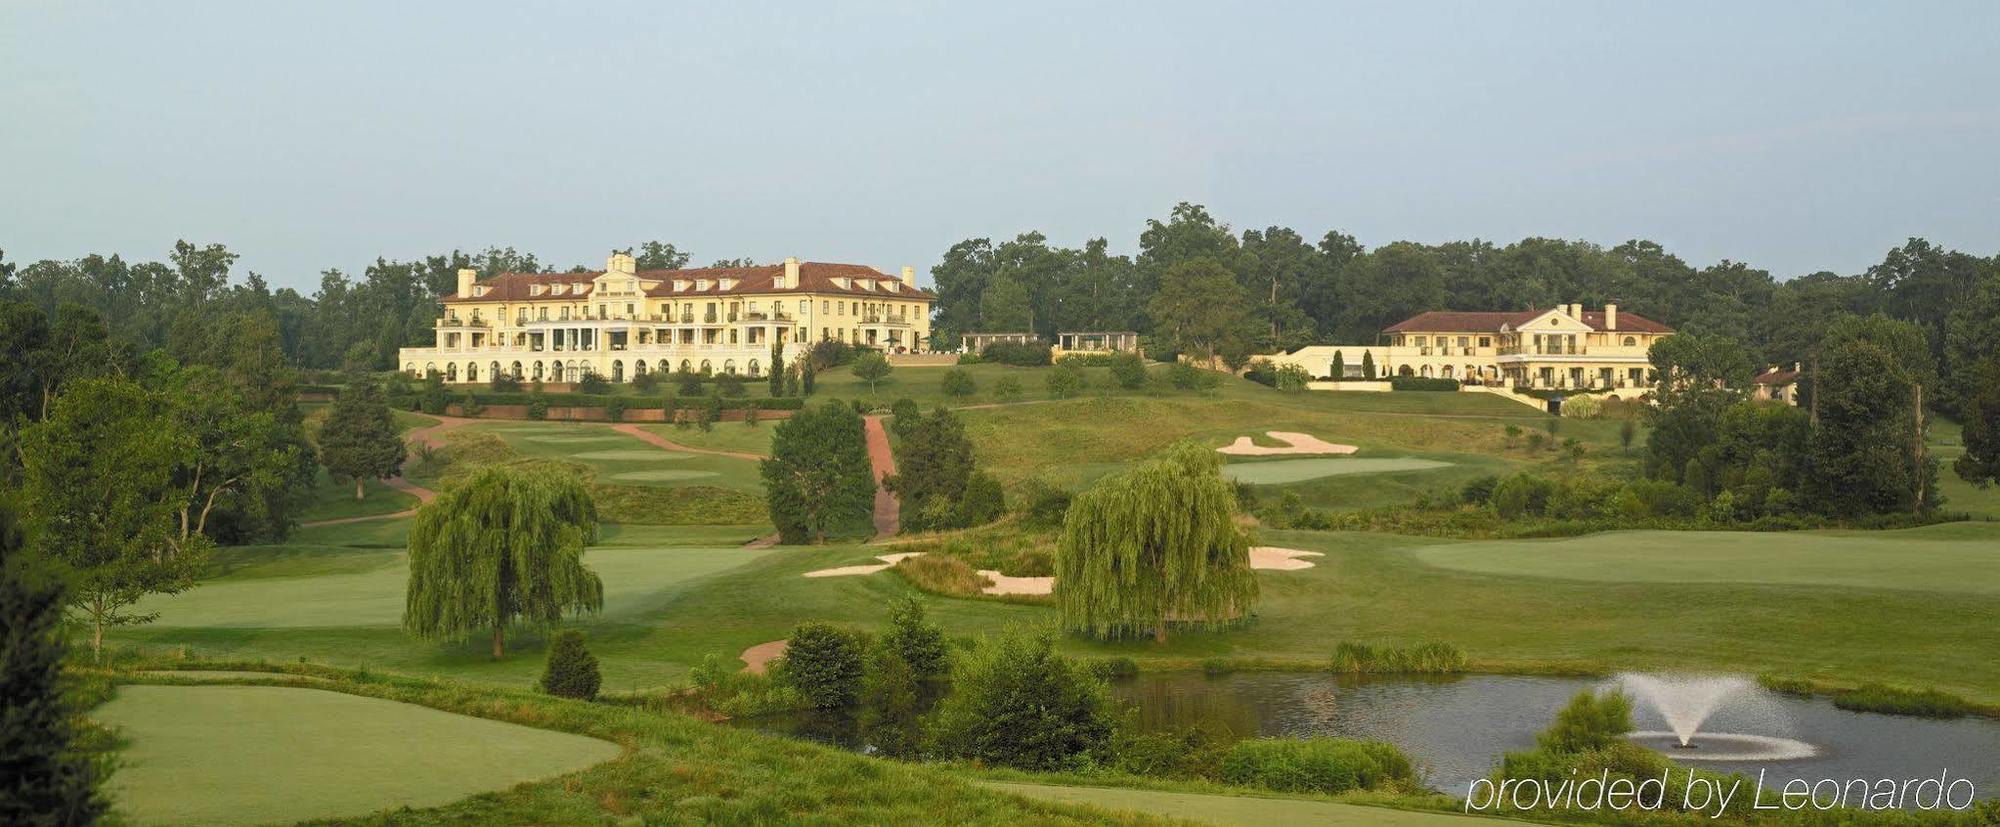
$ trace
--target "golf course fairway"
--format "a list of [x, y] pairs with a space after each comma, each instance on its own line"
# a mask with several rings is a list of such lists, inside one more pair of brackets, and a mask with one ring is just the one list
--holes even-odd
[[116, 728], [129, 743], [109, 787], [119, 809], [138, 824], [240, 825], [357, 816], [392, 807], [434, 807], [471, 795], [575, 771], [618, 757], [620, 747], [597, 739], [444, 712], [413, 705], [322, 690], [264, 686], [192, 686], [126, 685], [91, 717]]

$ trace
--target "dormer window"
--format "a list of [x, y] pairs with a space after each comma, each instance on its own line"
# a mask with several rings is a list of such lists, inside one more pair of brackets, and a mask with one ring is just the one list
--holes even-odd
[[541, 284], [532, 284], [530, 287], [530, 296], [539, 296], [546, 292], [546, 286]]
[[719, 280], [719, 288], [726, 291], [734, 289], [739, 280], [732, 278], [724, 278]]
[[567, 288], [566, 284], [557, 283], [549, 286], [550, 295], [563, 295]]
[[835, 277], [831, 279], [835, 286], [841, 289], [851, 289], [851, 280], [845, 277]]
[[695, 283], [697, 290], [704, 291], [708, 290], [712, 282], [707, 279], [697, 279]]
[[900, 282], [886, 281], [881, 284], [885, 289], [891, 292], [895, 292], [899, 290], [900, 286]]
[[673, 281], [672, 288], [673, 292], [683, 292], [689, 287], [689, 281], [682, 279], [677, 279]]

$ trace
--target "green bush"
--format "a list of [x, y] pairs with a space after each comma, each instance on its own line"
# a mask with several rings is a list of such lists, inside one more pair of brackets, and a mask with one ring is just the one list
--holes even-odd
[[621, 399], [614, 398], [606, 401], [602, 408], [605, 418], [611, 422], [622, 422], [625, 410], [625, 402]]
[[1073, 353], [1062, 356], [1055, 361], [1059, 364], [1069, 363], [1079, 367], [1108, 367], [1118, 352], [1107, 352]]
[[1019, 399], [1023, 394], [1023, 389], [1021, 383], [1017, 377], [1009, 375], [1000, 378], [995, 382], [993, 392], [995, 399], [1002, 401], [1013, 401]]
[[948, 396], [956, 398], [968, 397], [976, 393], [976, 385], [973, 378], [969, 372], [956, 368], [946, 369], [942, 376], [941, 383], [942, 391]]
[[960, 527], [969, 527], [983, 525], [994, 521], [1006, 512], [1004, 491], [998, 481], [984, 472], [974, 472], [967, 479], [964, 491], [957, 507], [956, 524]]
[[1219, 386], [1223, 375], [1215, 371], [1199, 368], [1185, 362], [1176, 362], [1169, 366], [1167, 373], [1168, 382], [1177, 390], [1190, 391], [1212, 389]]
[[890, 407], [892, 417], [888, 428], [900, 438], [907, 439], [922, 420], [921, 410], [917, 403], [905, 396], [896, 400]]
[[601, 684], [601, 677], [597, 658], [586, 649], [583, 632], [576, 630], [563, 630], [556, 633], [550, 642], [545, 669], [540, 679], [540, 689], [549, 695], [586, 700], [595, 700]]
[[739, 374], [731, 373], [723, 373], [716, 378], [716, 385], [719, 392], [722, 396], [733, 398], [740, 398], [746, 396], [746, 379]]
[[1037, 771], [1084, 769], [1106, 758], [1115, 725], [1114, 711], [1101, 681], [1083, 666], [1055, 652], [1052, 636], [1011, 632], [987, 641], [960, 658], [954, 668], [951, 689], [934, 713], [933, 742], [937, 755]]
[[1489, 502], [1500, 481], [1496, 475], [1486, 475], [1466, 481], [1460, 492], [1463, 502], [1474, 505], [1483, 505]]
[[1454, 392], [1460, 390], [1460, 383], [1457, 379], [1445, 378], [1421, 377], [1408, 377], [1398, 376], [1390, 379], [1392, 391]]
[[1237, 742], [1221, 757], [1220, 774], [1225, 782], [1287, 792], [1310, 792], [1335, 794], [1357, 789], [1412, 788], [1417, 784], [1416, 772], [1409, 759], [1394, 746], [1383, 742], [1320, 737], [1316, 738], [1254, 738]]
[[1222, 760], [1234, 739], [1227, 730], [1217, 726], [1200, 725], [1157, 731], [1147, 731], [1129, 726], [1119, 733], [1114, 743], [1115, 769], [1133, 775], [1161, 778], [1213, 778], [1219, 775]]
[[1301, 392], [1306, 390], [1311, 378], [1310, 374], [1303, 366], [1288, 363], [1277, 368], [1275, 374], [1275, 387], [1280, 390], [1291, 392]]
[[635, 390], [642, 394], [650, 394], [657, 390], [660, 382], [659, 373], [655, 371], [637, 373], [631, 378], [631, 383]]
[[1914, 690], [1892, 687], [1877, 683], [1869, 683], [1852, 690], [1835, 694], [1833, 704], [1840, 709], [1933, 718], [1955, 718], [1964, 716], [1971, 711], [1971, 705], [1963, 699], [1934, 689]]
[[864, 642], [857, 633], [825, 623], [811, 622], [796, 626], [789, 638], [781, 670], [782, 677], [809, 705], [821, 709], [838, 709], [851, 706], [860, 693], [864, 669], [863, 660]]
[[1044, 382], [1046, 391], [1049, 397], [1055, 399], [1065, 399], [1073, 397], [1082, 392], [1085, 384], [1084, 374], [1081, 367], [1070, 359], [1065, 359], [1045, 376]]
[[915, 596], [907, 595], [891, 603], [888, 618], [889, 627], [880, 640], [880, 644], [905, 663], [915, 680], [931, 680], [947, 677], [950, 665], [948, 644], [940, 627], [926, 620], [924, 606]]
[[1277, 370], [1275, 364], [1264, 358], [1255, 358], [1247, 365], [1243, 374], [1244, 378], [1256, 383], [1272, 387], [1277, 387]]
[[1053, 530], [1061, 527], [1072, 498], [1069, 492], [1040, 479], [1031, 479], [1026, 483], [1020, 501], [1023, 526], [1036, 530]]
[[1630, 698], [1616, 689], [1601, 694], [1586, 690], [1578, 692], [1558, 714], [1550, 728], [1537, 736], [1538, 748], [1558, 752], [1581, 752], [1601, 749], [1619, 740], [1633, 729]]
[[693, 396], [701, 394], [704, 377], [701, 373], [692, 371], [683, 371], [674, 373], [673, 377], [678, 395]]
[[581, 377], [575, 384], [575, 390], [581, 393], [597, 395], [609, 393], [611, 389], [610, 384], [600, 375], [593, 371], [586, 369]]
[[1110, 361], [1110, 373], [1113, 383], [1118, 387], [1128, 390], [1135, 390], [1144, 386], [1147, 378], [1145, 366], [1142, 358], [1136, 354], [1128, 353], [1114, 354]]
[[525, 412], [528, 419], [533, 420], [542, 420], [546, 419], [549, 404], [545, 396], [538, 393], [531, 396], [526, 403]]
[[973, 365], [982, 363], [983, 361], [979, 354], [968, 351], [958, 355], [956, 362], [957, 365]]
[[1098, 657], [1087, 662], [1087, 666], [1092, 675], [1102, 680], [1114, 680], [1130, 678], [1139, 674], [1140, 668], [1137, 660], [1126, 656]]
[[491, 379], [489, 387], [493, 392], [518, 392], [521, 388], [521, 381], [518, 377], [507, 371], [502, 371], [495, 374]]
[[981, 361], [1028, 367], [1039, 367], [1051, 365], [1051, 348], [1049, 344], [1037, 341], [1027, 343], [1005, 342], [995, 342], [987, 346], [980, 354]]
[[1532, 474], [1521, 472], [1506, 478], [1495, 487], [1490, 498], [1494, 509], [1504, 518], [1512, 519], [1524, 515], [1538, 516], [1545, 513], [1555, 486], [1548, 480]]
[[1448, 643], [1429, 641], [1408, 647], [1376, 647], [1366, 644], [1343, 641], [1336, 645], [1330, 665], [1332, 671], [1343, 674], [1454, 674], [1464, 671], [1466, 658], [1462, 650]]

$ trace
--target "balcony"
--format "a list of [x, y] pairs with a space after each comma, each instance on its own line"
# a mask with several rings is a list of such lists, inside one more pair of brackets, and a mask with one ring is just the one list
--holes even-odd
[[487, 328], [491, 325], [487, 321], [477, 318], [464, 320], [453, 317], [446, 317], [438, 320], [437, 326], [448, 328]]
[[864, 325], [899, 327], [907, 327], [909, 323], [907, 316], [899, 315], [864, 314], [860, 323]]

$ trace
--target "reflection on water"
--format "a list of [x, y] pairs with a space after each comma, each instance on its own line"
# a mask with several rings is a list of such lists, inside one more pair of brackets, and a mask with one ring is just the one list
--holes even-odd
[[[1333, 736], [1384, 740], [1399, 746], [1424, 768], [1427, 783], [1445, 792], [1461, 796], [1472, 779], [1489, 775], [1502, 752], [1532, 748], [1535, 736], [1577, 691], [1603, 685], [1595, 679], [1477, 675], [1471, 676], [1358, 680], [1319, 673], [1243, 673], [1212, 678], [1194, 674], [1147, 674], [1113, 685], [1114, 694], [1136, 704], [1141, 725], [1154, 729], [1211, 723], [1238, 735]], [[1755, 688], [1735, 697], [1710, 717], [1701, 730], [1794, 738], [1816, 745], [1820, 753], [1805, 760], [1705, 764], [1696, 757], [1675, 754], [1675, 759], [1706, 768], [1752, 775], [1765, 769], [1767, 788], [1790, 779], [1935, 777], [1944, 770], [1973, 781], [1981, 797], [2000, 797], [2000, 722], [1977, 718], [1943, 721], [1843, 711], [1822, 699], [1800, 699]], [[1666, 729], [1666, 722], [1651, 708], [1637, 708], [1634, 722], [1640, 730]]]

